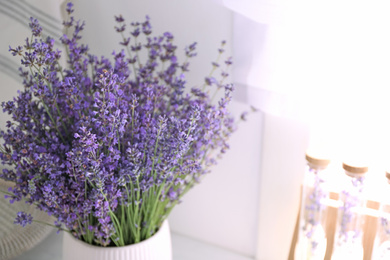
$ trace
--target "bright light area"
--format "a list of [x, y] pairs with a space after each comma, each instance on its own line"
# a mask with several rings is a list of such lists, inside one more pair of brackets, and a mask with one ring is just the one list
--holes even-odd
[[374, 199], [380, 200], [383, 186], [386, 182], [385, 171], [390, 160], [390, 109], [389, 105], [390, 89], [390, 20], [388, 14], [390, 7], [388, 3], [375, 1], [354, 2], [346, 1], [338, 1], [339, 4], [321, 5], [315, 6], [318, 12], [313, 13], [311, 20], [315, 21], [306, 27], [312, 33], [306, 34], [305, 40], [306, 60], [305, 72], [307, 76], [301, 92], [307, 92], [308, 103], [307, 118], [312, 128], [311, 144], [325, 143], [332, 152], [333, 158], [339, 168], [342, 160], [366, 161], [369, 165], [370, 171], [367, 175], [373, 179], [370, 186], [370, 196]]
[[257, 23], [257, 27], [249, 27], [250, 23], [241, 25], [246, 31], [239, 35], [240, 39], [246, 39], [239, 45], [251, 51], [252, 57], [248, 55], [245, 60], [250, 66], [238, 66], [236, 75], [240, 83], [274, 93], [278, 93], [293, 103], [294, 107], [288, 106], [287, 115], [308, 124], [311, 129], [310, 144], [330, 151], [341, 172], [341, 161], [346, 160], [364, 160], [370, 164], [370, 175], [383, 182], [385, 169], [389, 168], [390, 154], [390, 1], [384, 0], [277, 0], [223, 0], [226, 6]]
[[[331, 150], [334, 161], [351, 160], [368, 162], [370, 169], [369, 174], [381, 182], [386, 182], [384, 174], [390, 160], [390, 109], [389, 105], [390, 89], [390, 18], [388, 14], [390, 10], [389, 2], [380, 1], [316, 1], [306, 14], [302, 13], [297, 20], [297, 28], [304, 28], [301, 35], [300, 62], [295, 66], [301, 69], [300, 77], [303, 79], [297, 99], [302, 98], [307, 108], [305, 116], [312, 128], [311, 144], [315, 146], [319, 143], [326, 144], [327, 148]], [[372, 189], [372, 197], [378, 196], [379, 189]], [[289, 31], [294, 30], [293, 26], [285, 26]], [[298, 14], [299, 9], [292, 13]]]

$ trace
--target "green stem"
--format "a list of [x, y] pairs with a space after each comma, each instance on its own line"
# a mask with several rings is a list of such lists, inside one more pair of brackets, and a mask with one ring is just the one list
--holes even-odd
[[0, 193], [2, 193], [10, 196], [14, 196], [14, 194], [12, 194], [12, 193], [1, 190], [0, 189]]
[[[45, 225], [55, 228], [59, 228], [58, 227], [52, 224], [37, 220], [34, 220], [33, 218], [33, 222], [34, 222]], [[71, 231], [70, 231], [66, 229], [60, 229], [67, 232], [70, 234], [71, 234]]]
[[162, 189], [163, 188], [165, 184], [165, 179], [161, 186], [160, 184], [158, 191], [155, 195], [154, 199], [154, 203], [151, 209], [149, 217], [150, 221], [149, 226], [146, 233], [146, 236], [150, 236], [151, 232], [152, 229], [155, 228], [155, 224], [157, 223], [154, 223], [156, 219], [155, 213], [157, 208], [158, 204], [161, 203], [159, 199], [160, 195], [161, 195]]

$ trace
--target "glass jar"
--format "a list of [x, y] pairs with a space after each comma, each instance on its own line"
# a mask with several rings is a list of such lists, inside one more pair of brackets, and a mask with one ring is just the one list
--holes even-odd
[[316, 157], [307, 153], [306, 155], [307, 165], [302, 188], [298, 239], [295, 250], [295, 259], [298, 260], [323, 260], [326, 252], [327, 241], [325, 229], [327, 205], [326, 207], [325, 202], [329, 197], [329, 192], [326, 187], [327, 167], [330, 161], [329, 159], [319, 158], [317, 155]]
[[374, 243], [373, 253], [372, 260], [386, 260], [390, 259], [390, 172], [386, 172], [387, 185], [384, 188], [382, 193], [381, 202], [378, 218], [377, 231]]
[[363, 232], [365, 216], [364, 212], [366, 204], [365, 190], [366, 174], [368, 170], [368, 166], [358, 166], [351, 164], [343, 163], [343, 168], [345, 171], [345, 175], [341, 176], [340, 183], [342, 186], [339, 196], [340, 204], [338, 211], [338, 217], [336, 229], [334, 245], [333, 249], [332, 260], [351, 259], [357, 260], [362, 259], [364, 255], [363, 248]]

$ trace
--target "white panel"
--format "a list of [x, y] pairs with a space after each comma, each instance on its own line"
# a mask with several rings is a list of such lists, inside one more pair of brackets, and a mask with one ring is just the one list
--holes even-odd
[[285, 21], [285, 13], [287, 5], [285, 4], [296, 4], [299, 0], [290, 1], [282, 0], [239, 0], [241, 1], [233, 0], [222, 0], [227, 7], [244, 16], [254, 21], [261, 23], [281, 23]]
[[263, 260], [287, 259], [298, 212], [300, 187], [305, 169], [305, 160], [304, 155], [308, 145], [308, 139], [309, 135], [307, 126], [294, 120], [269, 114], [264, 114], [263, 128], [261, 170], [260, 185], [259, 220], [257, 250], [256, 259]]

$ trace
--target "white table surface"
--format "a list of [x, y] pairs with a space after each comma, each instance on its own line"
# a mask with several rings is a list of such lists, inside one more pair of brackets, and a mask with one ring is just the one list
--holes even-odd
[[[222, 248], [189, 238], [178, 234], [172, 233], [173, 260], [253, 260], [253, 258], [241, 255]], [[62, 234], [57, 234], [54, 230], [47, 238], [35, 247], [13, 260], [62, 260]]]

